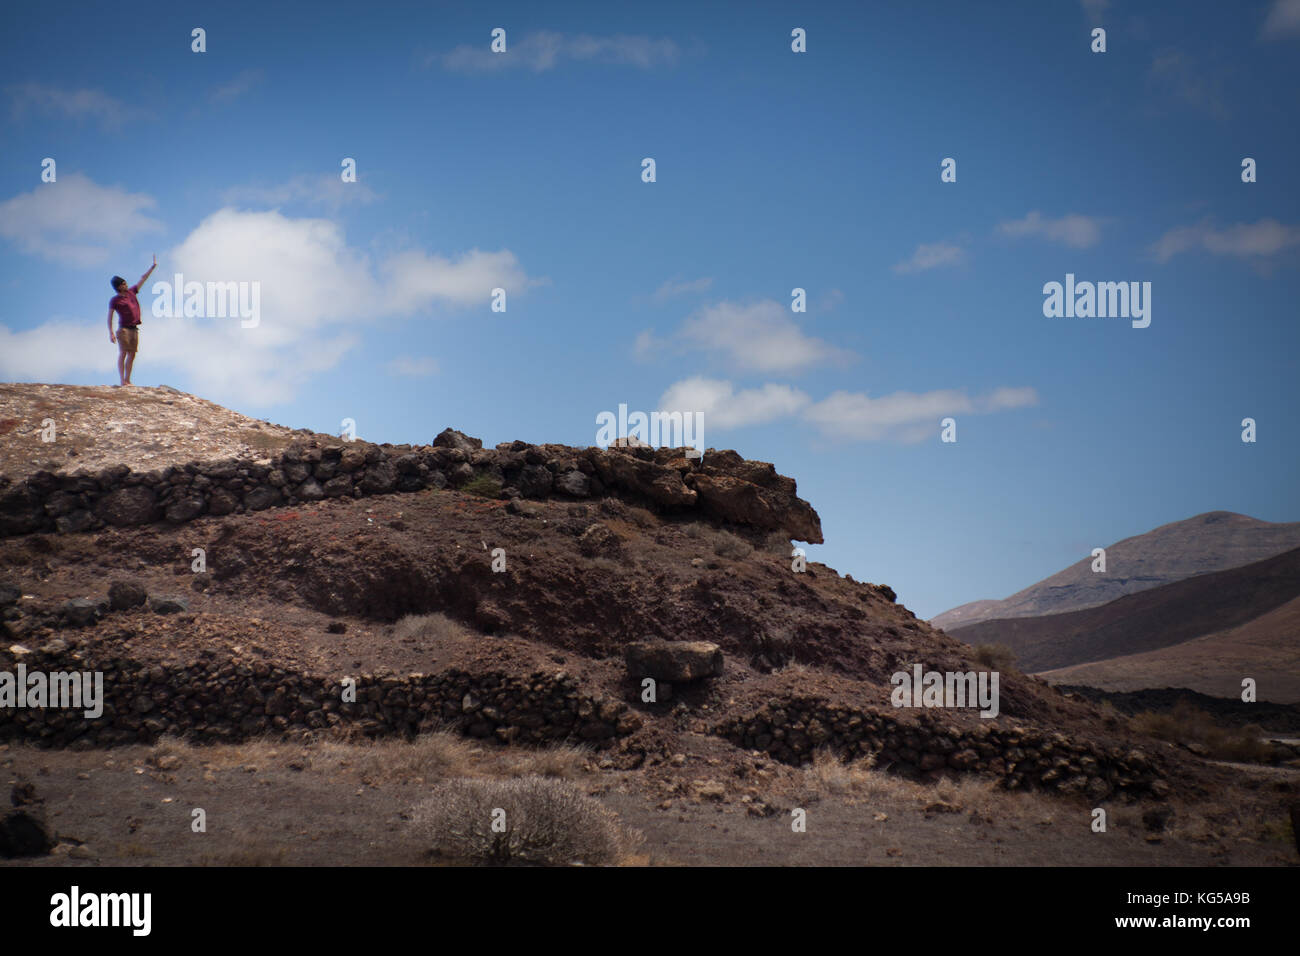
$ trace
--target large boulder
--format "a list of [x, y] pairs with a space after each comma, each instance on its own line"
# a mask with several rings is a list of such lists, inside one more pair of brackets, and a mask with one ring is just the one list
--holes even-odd
[[76, 598], [65, 602], [60, 609], [60, 614], [70, 627], [87, 627], [96, 623], [105, 609], [104, 604], [87, 598]]
[[165, 516], [168, 521], [176, 523], [182, 523], [193, 519], [203, 512], [206, 502], [200, 493], [192, 492], [171, 502], [166, 509]]
[[579, 470], [571, 470], [557, 476], [554, 480], [554, 489], [566, 495], [577, 498], [584, 498], [590, 495], [590, 478]]
[[722, 675], [723, 657], [721, 649], [711, 642], [688, 642], [644, 641], [628, 645], [625, 649], [625, 660], [629, 676], [638, 680], [649, 677], [659, 681], [678, 683], [695, 681]]
[[393, 463], [387, 460], [383, 460], [367, 467], [363, 476], [358, 483], [362, 490], [369, 494], [380, 494], [392, 492], [397, 480], [397, 471]]
[[590, 449], [590, 458], [600, 479], [606, 486], [627, 491], [667, 507], [688, 507], [696, 503], [697, 493], [685, 485], [680, 472], [622, 451]]
[[96, 506], [96, 514], [106, 523], [121, 527], [145, 524], [157, 520], [160, 514], [154, 491], [145, 485], [136, 485], [115, 489], [100, 499]]
[[721, 519], [765, 530], [781, 530], [795, 539], [815, 544], [823, 543], [819, 516], [807, 502], [782, 489], [765, 488], [736, 476], [700, 473], [691, 476], [691, 483], [700, 500], [702, 510]]
[[277, 504], [281, 501], [281, 493], [279, 489], [269, 485], [257, 485], [246, 494], [244, 498], [245, 507], [250, 511], [260, 511]]
[[460, 450], [468, 454], [483, 448], [481, 439], [473, 438], [461, 432], [451, 428], [445, 428], [433, 441], [434, 447], [445, 447]]
[[115, 611], [126, 610], [143, 605], [147, 599], [147, 593], [145, 589], [134, 582], [122, 580], [113, 580], [110, 584], [108, 591], [109, 608]]

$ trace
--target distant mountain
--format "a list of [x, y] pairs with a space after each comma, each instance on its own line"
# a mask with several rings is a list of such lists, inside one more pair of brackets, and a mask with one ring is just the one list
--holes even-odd
[[[1250, 640], [1267, 640], [1268, 620], [1234, 638], [1226, 638], [1220, 633], [1248, 624], [1300, 598], [1300, 548], [1242, 567], [1197, 576], [1125, 596], [1099, 607], [1037, 617], [991, 620], [952, 630], [948, 633], [970, 644], [1006, 644], [1016, 655], [1022, 670], [1038, 672], [1167, 648], [1210, 635], [1217, 635], [1221, 645], [1228, 640], [1241, 649]], [[1212, 658], [1203, 658], [1206, 667], [1223, 671], [1230, 665]], [[1285, 610], [1280, 612], [1276, 622], [1279, 627], [1290, 626]], [[1299, 669], [1293, 656], [1283, 664], [1293, 674]], [[1262, 681], [1264, 674], [1245, 674]], [[1280, 635], [1271, 639], [1282, 645]]]
[[951, 632], [985, 620], [1030, 617], [1062, 613], [1100, 606], [1123, 596], [1206, 573], [1239, 567], [1300, 547], [1300, 523], [1270, 523], [1232, 512], [1214, 511], [1166, 525], [1106, 546], [1107, 573], [1093, 573], [1090, 555], [1067, 568], [1003, 600], [981, 600], [964, 604], [933, 617], [931, 625]]
[[1087, 686], [1109, 691], [1126, 692], [1165, 687], [1185, 688], [1218, 698], [1240, 698], [1242, 676], [1256, 679], [1258, 700], [1289, 704], [1300, 703], [1300, 597], [1235, 627], [1160, 649], [1047, 671], [1040, 674], [1051, 682]]

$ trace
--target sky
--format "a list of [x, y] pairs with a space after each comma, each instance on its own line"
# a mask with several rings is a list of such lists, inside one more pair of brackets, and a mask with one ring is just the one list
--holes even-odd
[[[978, 4], [920, 3], [221, 3], [75, 3], [7, 6], [0, 67], [0, 380], [112, 385], [117, 352], [106, 331], [111, 275], [137, 280], [156, 254], [159, 268], [145, 286], [136, 385], [170, 384], [261, 419], [338, 434], [347, 418], [366, 441], [426, 443], [447, 425], [484, 439], [595, 445], [601, 412], [672, 410], [703, 414], [703, 444], [773, 463], [820, 512], [826, 541], [807, 555], [857, 579], [887, 584], [923, 619], [969, 600], [1004, 597], [1117, 540], [1210, 510], [1232, 510], [1270, 521], [1300, 521], [1297, 109], [1300, 104], [1300, 0], [1151, 3], [1062, 0]], [[1138, 283], [1148, 318], [1047, 315], [1045, 285], [1073, 281]], [[243, 283], [253, 315], [167, 315], [175, 275], [187, 283]], [[1243, 418], [1255, 419], [1256, 441], [1242, 442]]]

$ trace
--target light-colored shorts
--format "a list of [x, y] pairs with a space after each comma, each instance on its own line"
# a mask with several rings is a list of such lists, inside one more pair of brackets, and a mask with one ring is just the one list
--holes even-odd
[[120, 328], [117, 333], [117, 340], [119, 347], [119, 351], [125, 353], [136, 353], [138, 349], [139, 336], [137, 328]]

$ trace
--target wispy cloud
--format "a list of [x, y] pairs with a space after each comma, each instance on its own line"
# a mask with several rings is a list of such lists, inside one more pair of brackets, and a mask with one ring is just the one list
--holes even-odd
[[891, 267], [896, 274], [911, 274], [931, 269], [958, 265], [966, 261], [966, 254], [963, 248], [954, 244], [945, 242], [919, 245], [909, 259], [895, 264]]
[[231, 81], [214, 89], [210, 95], [210, 99], [215, 103], [223, 103], [232, 101], [250, 91], [261, 82], [265, 73], [260, 69], [246, 69], [235, 76]]
[[1267, 39], [1276, 39], [1289, 36], [1300, 35], [1300, 0], [1274, 0], [1261, 30], [1261, 36]]
[[809, 404], [810, 400], [805, 393], [788, 385], [766, 384], [758, 388], [736, 390], [730, 381], [698, 377], [694, 377], [673, 384], [663, 393], [658, 406], [662, 411], [703, 412], [706, 427], [730, 428], [766, 423], [792, 415]]
[[1032, 387], [1001, 387], [974, 398], [963, 390], [949, 389], [918, 393], [902, 391], [875, 398], [861, 392], [837, 391], [815, 403], [804, 391], [785, 384], [768, 383], [756, 388], [737, 389], [731, 381], [695, 376], [672, 384], [663, 394], [658, 407], [664, 411], [703, 412], [706, 428], [725, 429], [767, 423], [798, 417], [829, 438], [846, 441], [889, 441], [913, 443], [938, 437], [941, 419], [947, 416], [994, 413], [1037, 405], [1039, 396]]
[[142, 112], [99, 90], [86, 88], [73, 90], [54, 87], [32, 82], [7, 86], [6, 91], [10, 98], [11, 112], [16, 120], [31, 112], [58, 114], [78, 120], [92, 119], [104, 127], [110, 129], [143, 116]]
[[1001, 222], [994, 231], [1000, 235], [1013, 237], [1038, 236], [1076, 248], [1084, 248], [1094, 245], [1100, 240], [1101, 219], [1077, 214], [1070, 214], [1057, 219], [1045, 219], [1038, 210], [1029, 212], [1023, 219]]
[[1285, 225], [1273, 219], [1263, 219], [1255, 223], [1239, 223], [1220, 229], [1213, 227], [1207, 219], [1196, 225], [1176, 228], [1168, 231], [1149, 248], [1159, 262], [1165, 263], [1178, 254], [1193, 250], [1200, 250], [1211, 254], [1260, 261], [1277, 255], [1292, 247], [1300, 245], [1300, 227]]
[[145, 213], [158, 205], [153, 197], [112, 186], [100, 186], [84, 175], [76, 172], [60, 174], [55, 183], [42, 183], [32, 190], [0, 203], [0, 236], [18, 245], [23, 251], [77, 267], [93, 266], [104, 262], [112, 251], [120, 248], [141, 235], [163, 231], [163, 224]]
[[983, 396], [971, 398], [964, 391], [951, 389], [917, 393], [901, 391], [877, 398], [858, 392], [837, 391], [825, 399], [805, 408], [802, 416], [828, 437], [846, 440], [888, 440], [913, 443], [938, 436], [941, 418], [961, 414], [985, 414], [1035, 405], [1039, 397], [1034, 389], [1001, 387]]
[[663, 301], [672, 297], [687, 294], [696, 294], [706, 292], [712, 285], [713, 281], [712, 277], [704, 277], [688, 281], [668, 280], [659, 287], [654, 294], [654, 300]]
[[676, 338], [687, 346], [721, 355], [738, 368], [762, 372], [797, 372], [825, 363], [849, 360], [852, 355], [817, 338], [806, 335], [793, 318], [788, 306], [774, 300], [763, 300], [749, 305], [726, 301], [702, 308], [686, 320]]
[[497, 72], [513, 69], [525, 69], [539, 73], [561, 66], [565, 61], [623, 65], [646, 69], [662, 65], [673, 65], [680, 56], [680, 51], [673, 39], [625, 34], [595, 36], [587, 34], [568, 34], [552, 31], [537, 31], [516, 42], [507, 37], [507, 50], [501, 54], [490, 51], [488, 36], [479, 44], [461, 45], [446, 53], [434, 54], [427, 58], [426, 66], [439, 61], [446, 70], [467, 73]]
[[315, 208], [322, 208], [335, 212], [349, 204], [365, 205], [381, 197], [363, 182], [344, 182], [338, 173], [298, 174], [284, 182], [270, 186], [240, 185], [229, 188], [221, 195], [224, 204], [273, 208], [298, 203]]

